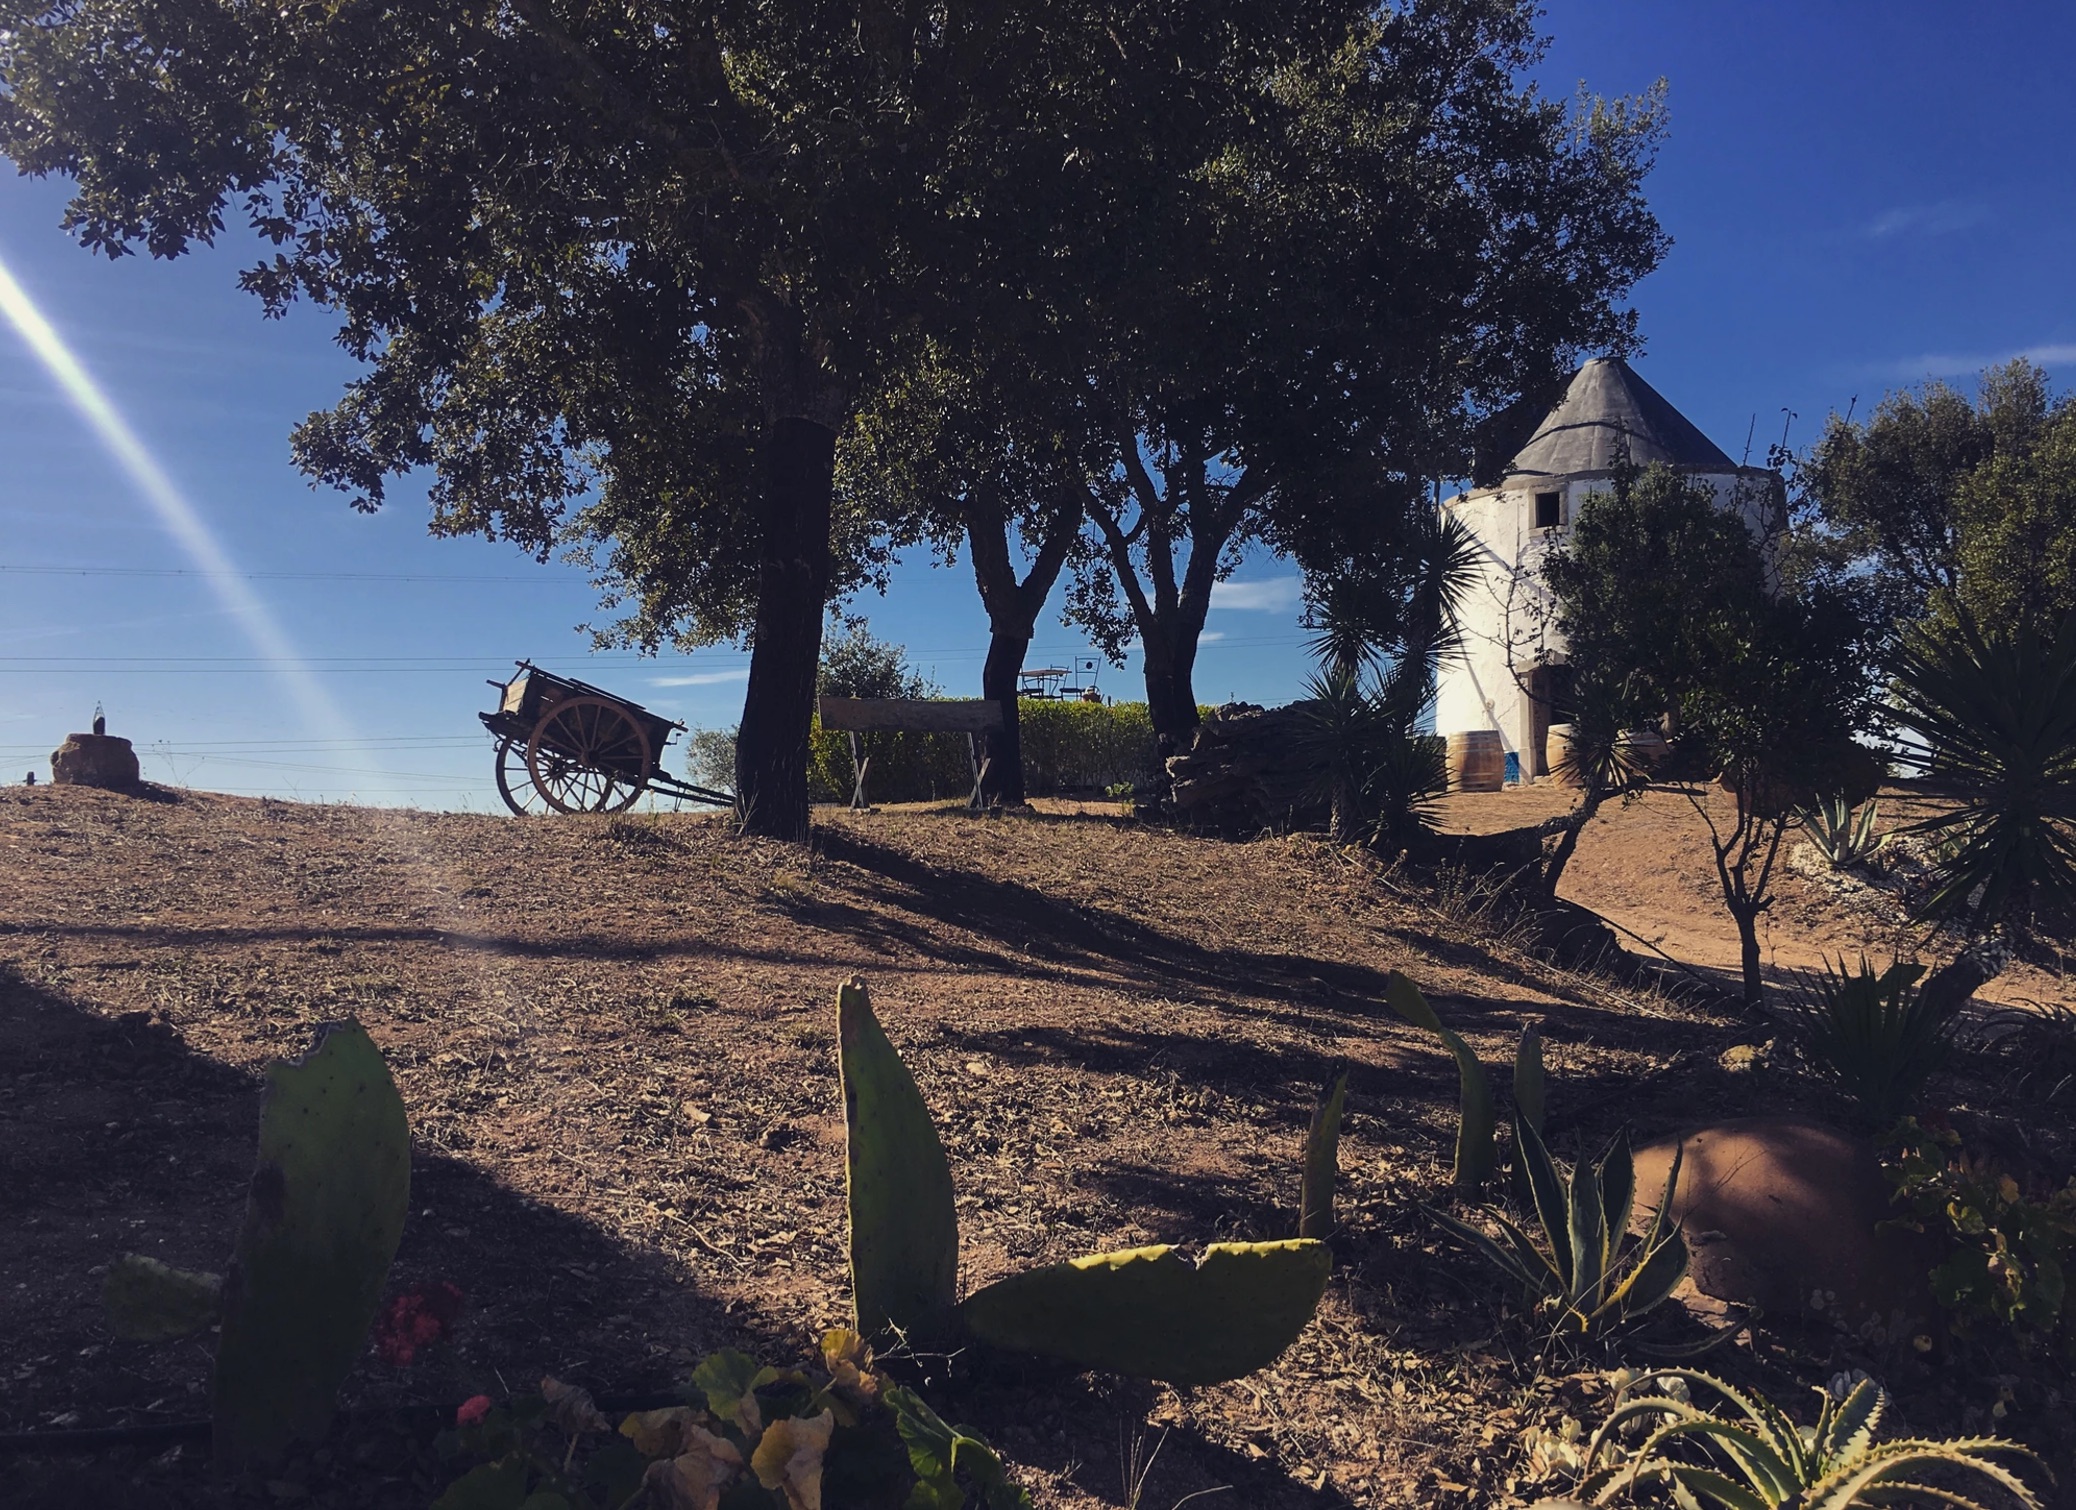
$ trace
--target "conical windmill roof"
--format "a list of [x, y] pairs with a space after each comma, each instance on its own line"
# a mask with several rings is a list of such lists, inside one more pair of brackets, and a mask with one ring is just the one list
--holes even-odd
[[1681, 468], [1712, 471], [1737, 471], [1736, 464], [1620, 357], [1601, 357], [1584, 363], [1563, 397], [1505, 469], [1507, 477], [1561, 476], [1611, 471], [1626, 449], [1627, 459], [1638, 466], [1658, 462]]

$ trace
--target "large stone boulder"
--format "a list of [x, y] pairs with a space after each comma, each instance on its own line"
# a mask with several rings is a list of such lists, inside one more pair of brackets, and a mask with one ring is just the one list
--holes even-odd
[[51, 756], [53, 784], [86, 786], [119, 791], [135, 791], [141, 784], [141, 765], [129, 739], [98, 733], [72, 733]]
[[[1942, 1256], [1921, 1235], [1882, 1226], [1894, 1213], [1875, 1152], [1865, 1141], [1812, 1121], [1754, 1118], [1721, 1123], [1684, 1135], [1682, 1170], [1673, 1205], [1692, 1253], [1691, 1280], [1703, 1294], [1738, 1304], [1759, 1306], [1775, 1321], [1797, 1318], [1837, 1323], [1874, 1341], [1893, 1345], [1931, 1328], [1935, 1309], [1928, 1276]], [[1655, 1208], [1676, 1144], [1668, 1139], [1635, 1150], [1637, 1206]]]

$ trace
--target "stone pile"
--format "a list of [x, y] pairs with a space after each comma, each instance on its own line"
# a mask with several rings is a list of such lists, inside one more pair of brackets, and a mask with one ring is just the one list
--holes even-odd
[[1311, 704], [1300, 702], [1272, 710], [1238, 702], [1214, 710], [1194, 733], [1189, 750], [1167, 759], [1168, 805], [1173, 814], [1196, 825], [1234, 833], [1256, 832], [1265, 828], [1294, 829], [1324, 824], [1328, 815], [1320, 765], [1304, 757], [1304, 723]]
[[136, 791], [141, 785], [140, 763], [128, 739], [97, 732], [71, 733], [51, 757], [53, 784], [85, 786], [118, 791]]

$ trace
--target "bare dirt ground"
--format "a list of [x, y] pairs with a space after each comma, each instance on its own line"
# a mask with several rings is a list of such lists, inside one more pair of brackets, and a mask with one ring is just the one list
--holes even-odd
[[[1657, 950], [1730, 986], [1740, 972], [1739, 938], [1723, 902], [1704, 823], [1684, 794], [1669, 788], [1654, 788], [1627, 802], [1610, 802], [1587, 828], [1559, 889], [1560, 894], [1597, 912], [1625, 933], [1624, 945], [1643, 954]], [[1770, 981], [1788, 986], [1842, 956], [1855, 963], [1864, 951], [1880, 966], [1895, 955], [1937, 954], [1892, 894], [1847, 877], [1832, 877], [1815, 863], [1798, 870], [1791, 859], [1804, 842], [1791, 830], [1775, 870], [1776, 902], [1759, 920], [1759, 937]], [[1455, 832], [1491, 832], [1535, 823], [1570, 810], [1578, 794], [1551, 782], [1502, 792], [1455, 794], [1442, 803], [1442, 827]], [[2050, 1001], [2076, 1005], [2076, 957], [2054, 965], [2020, 962], [1984, 989], [1980, 999], [2001, 1006]], [[1926, 799], [1893, 787], [1880, 795], [1878, 833], [1892, 834], [1928, 810]], [[1711, 816], [1726, 829], [1734, 820], [1734, 801], [1712, 786], [1706, 790]]]
[[[388, 1056], [414, 1124], [414, 1195], [395, 1282], [450, 1279], [470, 1297], [458, 1335], [400, 1371], [369, 1357], [347, 1387], [354, 1418], [263, 1486], [212, 1487], [194, 1448], [15, 1463], [9, 1503], [425, 1505], [443, 1478], [425, 1449], [432, 1427], [373, 1409], [416, 1402], [435, 1412], [554, 1373], [609, 1395], [656, 1390], [722, 1344], [789, 1362], [846, 1313], [841, 1126], [830, 1005], [839, 979], [861, 973], [940, 1123], [960, 1192], [963, 1283], [1109, 1246], [1283, 1236], [1294, 1230], [1299, 1146], [1320, 1070], [1337, 1055], [1354, 1064], [1336, 1276], [1316, 1323], [1275, 1368], [1228, 1386], [1185, 1391], [987, 1363], [956, 1371], [938, 1402], [996, 1440], [1042, 1507], [1169, 1506], [1203, 1490], [1236, 1507], [1523, 1504], [1518, 1432], [1586, 1402], [1595, 1373], [1527, 1367], [1494, 1285], [1439, 1237], [1417, 1203], [1445, 1199], [1457, 1086], [1448, 1057], [1378, 1007], [1386, 972], [1407, 971], [1492, 1064], [1508, 1063], [1522, 1023], [1540, 1019], [1549, 1043], [1551, 1140], [1567, 1155], [1628, 1125], [1645, 1137], [1707, 1116], [1822, 1104], [1818, 1087], [1722, 1070], [1722, 1051], [1762, 1035], [1715, 1003], [1629, 993], [1548, 969], [1305, 837], [1231, 844], [1142, 828], [1090, 810], [984, 820], [949, 811], [823, 812], [811, 849], [743, 841], [703, 817], [522, 820], [299, 805], [177, 792], [139, 799], [73, 788], [0, 791], [0, 1431], [191, 1418], [204, 1408], [210, 1348], [115, 1342], [99, 1315], [99, 1271], [125, 1251], [220, 1269], [240, 1218], [263, 1065], [306, 1048], [319, 1021], [356, 1016]], [[1848, 1336], [1784, 1342], [1765, 1335], [1716, 1358], [1782, 1390], [1867, 1361]], [[1913, 1364], [1902, 1407], [1907, 1424], [1945, 1432], [1981, 1417], [1997, 1383]], [[2021, 1417], [2005, 1429], [2053, 1431], [2067, 1416]], [[1609, 867], [1581, 854], [1581, 897]]]

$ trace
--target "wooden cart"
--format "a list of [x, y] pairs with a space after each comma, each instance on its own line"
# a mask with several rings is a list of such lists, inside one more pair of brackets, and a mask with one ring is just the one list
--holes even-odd
[[478, 717], [496, 740], [495, 773], [500, 795], [514, 814], [616, 812], [626, 809], [646, 791], [654, 790], [677, 799], [732, 807], [734, 797], [682, 781], [659, 768], [663, 751], [673, 732], [683, 732], [685, 727], [601, 688], [555, 675], [522, 660], [510, 682], [489, 682], [501, 692], [499, 708]]

